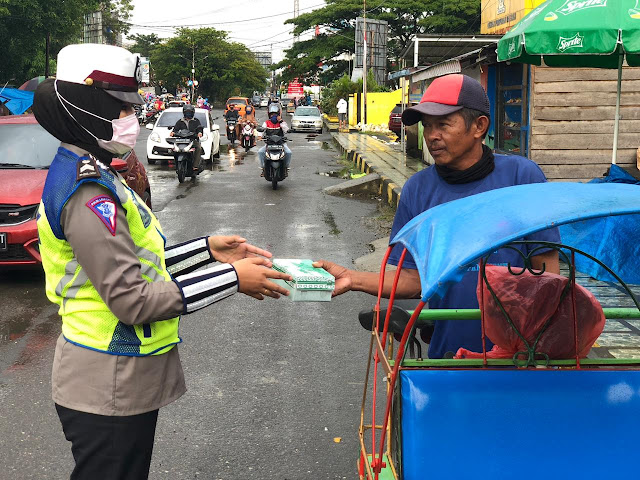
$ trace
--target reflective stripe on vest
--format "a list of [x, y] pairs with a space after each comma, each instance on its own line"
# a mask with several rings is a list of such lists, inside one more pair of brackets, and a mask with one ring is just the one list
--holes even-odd
[[[53, 211], [52, 217], [65, 206], [61, 205], [46, 209], [43, 196], [37, 220], [41, 252], [46, 278], [46, 293], [50, 300], [60, 306], [59, 311], [63, 321], [62, 332], [69, 342], [91, 349], [116, 355], [141, 356], [166, 353], [181, 340], [178, 335], [179, 317], [143, 325], [130, 325], [120, 322], [104, 302], [80, 265], [67, 241], [55, 236], [45, 210]], [[122, 181], [106, 170], [101, 170], [102, 178], [92, 180], [109, 188], [125, 211], [127, 222], [135, 248], [135, 252], [141, 264], [141, 275], [148, 283], [172, 281], [164, 262], [164, 239], [159, 221], [138, 196]], [[71, 159], [57, 155], [50, 169], [50, 173], [60, 167], [65, 171], [75, 171], [65, 164]], [[80, 184], [76, 183], [67, 197], [71, 195]]]

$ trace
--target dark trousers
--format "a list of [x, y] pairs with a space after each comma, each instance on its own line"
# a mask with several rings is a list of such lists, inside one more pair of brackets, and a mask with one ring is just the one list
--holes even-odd
[[72, 452], [76, 464], [69, 480], [147, 480], [152, 454], [158, 410], [138, 415], [128, 416], [105, 416], [86, 413], [66, 408], [56, 404], [56, 409], [61, 422], [66, 439], [71, 442]]

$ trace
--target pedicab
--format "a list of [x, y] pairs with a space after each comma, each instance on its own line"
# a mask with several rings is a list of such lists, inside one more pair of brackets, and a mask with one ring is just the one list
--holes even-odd
[[[546, 183], [508, 187], [482, 193], [431, 208], [407, 223], [393, 239], [382, 263], [377, 300], [370, 326], [372, 333], [359, 429], [360, 451], [358, 465], [360, 479], [490, 478], [494, 479], [639, 478], [637, 457], [626, 448], [633, 444], [640, 427], [640, 358], [592, 358], [586, 355], [604, 326], [605, 318], [633, 322], [640, 317], [640, 306], [631, 288], [594, 254], [560, 243], [526, 241], [522, 238], [551, 227], [624, 215], [625, 222], [640, 212], [640, 186], [619, 184]], [[424, 359], [415, 336], [416, 329], [434, 321], [479, 321], [482, 334], [482, 352], [439, 359]], [[603, 308], [586, 295], [576, 281], [575, 256], [588, 258], [616, 279], [631, 308]], [[430, 310], [424, 306], [435, 295], [441, 295], [473, 265], [477, 265], [479, 309], [453, 310]], [[414, 257], [421, 283], [421, 302], [409, 313], [393, 306], [399, 275], [407, 251]], [[556, 249], [567, 272], [558, 283], [553, 274], [532, 268], [531, 257], [546, 249]], [[527, 307], [521, 315], [535, 313], [524, 321], [513, 313], [518, 308], [503, 293], [552, 277], [552, 290], [519, 292]], [[381, 306], [385, 267], [394, 244], [404, 246], [386, 309]], [[491, 266], [491, 256], [502, 247], [520, 252], [521, 265]], [[502, 333], [516, 342], [507, 355], [498, 355], [486, 345], [488, 336], [495, 344]], [[511, 278], [510, 287], [500, 290], [494, 281], [497, 267]], [[622, 260], [637, 263], [637, 257]]]

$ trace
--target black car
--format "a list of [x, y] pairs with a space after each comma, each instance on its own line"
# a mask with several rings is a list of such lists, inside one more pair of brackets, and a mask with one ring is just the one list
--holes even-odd
[[261, 100], [261, 96], [259, 95], [253, 95], [251, 99], [251, 103], [253, 107], [258, 108], [260, 108]]

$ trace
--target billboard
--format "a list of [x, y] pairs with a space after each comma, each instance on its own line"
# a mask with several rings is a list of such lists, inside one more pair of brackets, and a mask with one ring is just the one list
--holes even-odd
[[[387, 40], [388, 22], [380, 20], [367, 19], [366, 23], [367, 35], [367, 69], [373, 71], [377, 84], [384, 85], [387, 79]], [[362, 71], [363, 67], [364, 37], [363, 33], [364, 21], [363, 17], [356, 17], [356, 23], [355, 46], [355, 54], [354, 69]]]
[[546, 0], [481, 0], [481, 34], [503, 34], [507, 32], [525, 16], [532, 10], [544, 2]]
[[150, 82], [150, 63], [148, 58], [144, 57], [140, 57], [141, 78], [141, 82], [144, 83], [149, 84]]

